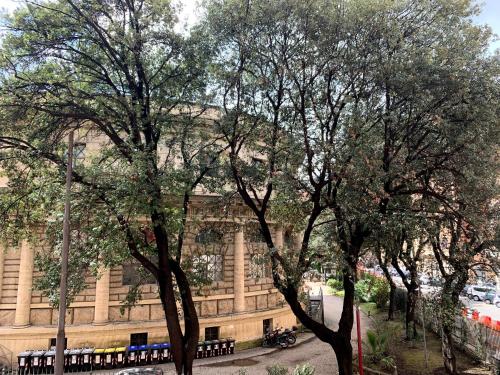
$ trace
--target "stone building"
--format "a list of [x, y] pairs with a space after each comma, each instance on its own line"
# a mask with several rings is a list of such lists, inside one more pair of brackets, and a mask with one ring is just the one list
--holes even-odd
[[[296, 323], [296, 319], [273, 286], [268, 263], [259, 260], [264, 257], [265, 244], [259, 241], [258, 232], [253, 224], [245, 224], [245, 217], [250, 215], [244, 206], [236, 207], [223, 224], [208, 212], [207, 206], [199, 204], [191, 208], [191, 216], [203, 214], [204, 224], [193, 225], [197, 230], [190, 230], [186, 240], [186, 246], [201, 258], [212, 281], [211, 285], [196, 289], [194, 298], [200, 320], [200, 337], [208, 339], [232, 337], [239, 341], [247, 341], [260, 338], [267, 326], [289, 327]], [[137, 305], [120, 313], [120, 307], [134, 276], [134, 263], [102, 270], [99, 278], [88, 276], [86, 280], [86, 288], [78, 294], [68, 310], [66, 334], [68, 347], [81, 347], [85, 346], [102, 347], [161, 342], [168, 339], [164, 314], [158, 297], [156, 284], [142, 284], [142, 298]], [[16, 354], [25, 349], [46, 349], [55, 343], [58, 311], [50, 306], [48, 298], [33, 288], [34, 279], [40, 276], [40, 271], [34, 268], [34, 255], [36, 248], [25, 239], [15, 246], [8, 246], [0, 252], [0, 348]], [[273, 235], [277, 247], [281, 247], [287, 237], [282, 228], [276, 225]], [[207, 246], [218, 248], [204, 255], [202, 250]], [[219, 233], [216, 228], [222, 225], [230, 230]], [[204, 202], [203, 197], [197, 197], [198, 203]]]
[[[270, 275], [270, 266], [265, 257], [266, 245], [261, 239], [251, 213], [245, 206], [236, 204], [231, 207], [222, 215], [215, 202], [216, 196], [200, 188], [194, 196], [190, 208], [183, 252], [193, 256], [193, 262], [198, 262], [211, 280], [211, 284], [195, 290], [193, 294], [200, 321], [200, 337], [207, 339], [231, 337], [240, 342], [261, 338], [266, 327], [289, 327], [296, 324], [296, 318], [273, 285]], [[141, 285], [142, 299], [133, 307], [123, 311], [123, 301], [133, 281], [137, 265], [131, 263], [109, 269], [101, 269], [98, 278], [87, 276], [85, 288], [68, 307], [66, 333], [68, 347], [105, 347], [162, 342], [168, 339], [165, 319], [155, 283]], [[14, 360], [18, 352], [28, 349], [47, 349], [55, 343], [58, 311], [52, 308], [47, 297], [34, 288], [34, 283], [41, 274], [34, 266], [34, 259], [37, 248], [43, 244], [43, 238], [34, 245], [25, 239], [16, 244], [0, 243], [0, 361], [7, 361], [11, 353]], [[88, 131], [85, 138], [77, 137], [77, 152], [94, 153], [105, 146], [98, 135]], [[276, 247], [284, 247], [284, 242], [293, 245], [292, 236], [276, 224], [272, 230]], [[8, 182], [0, 176], [0, 187]]]

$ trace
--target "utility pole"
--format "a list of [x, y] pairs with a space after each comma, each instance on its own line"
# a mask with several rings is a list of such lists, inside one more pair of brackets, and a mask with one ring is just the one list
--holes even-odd
[[63, 236], [62, 259], [60, 286], [59, 311], [58, 327], [56, 341], [55, 371], [55, 375], [62, 375], [64, 372], [64, 360], [65, 338], [65, 323], [67, 291], [68, 257], [70, 241], [70, 210], [73, 155], [74, 131], [72, 130], [69, 134], [68, 148], [67, 167], [66, 181], [65, 202], [63, 228]]

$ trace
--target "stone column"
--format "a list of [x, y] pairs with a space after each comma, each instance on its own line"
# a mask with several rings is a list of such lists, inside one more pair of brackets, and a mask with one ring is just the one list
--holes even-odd
[[18, 285], [14, 326], [20, 328], [30, 326], [30, 310], [32, 291], [33, 272], [34, 264], [34, 253], [33, 249], [27, 240], [21, 240], [20, 261]]
[[1, 302], [2, 294], [3, 279], [4, 261], [5, 257], [5, 253], [7, 250], [7, 245], [3, 245], [5, 246], [0, 246], [0, 300]]
[[293, 241], [294, 249], [296, 250], [300, 250], [302, 246], [302, 242], [304, 234], [304, 232], [300, 231], [302, 232], [295, 233], [293, 236]]
[[245, 248], [243, 227], [239, 227], [236, 231], [234, 235], [234, 272], [233, 276], [234, 302], [234, 312], [241, 312], [245, 311], [245, 279], [244, 258]]
[[280, 226], [279, 225], [276, 229], [275, 236], [275, 247], [278, 249], [283, 249], [284, 245], [284, 237], [283, 228]]
[[102, 267], [99, 272], [100, 277], [96, 281], [95, 309], [94, 316], [94, 325], [103, 325], [107, 323], [109, 319], [109, 295], [110, 273], [110, 269]]

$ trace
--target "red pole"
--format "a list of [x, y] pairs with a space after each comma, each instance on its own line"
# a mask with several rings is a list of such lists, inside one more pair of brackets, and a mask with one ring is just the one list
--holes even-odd
[[358, 351], [358, 359], [359, 373], [360, 375], [364, 375], [363, 365], [362, 350], [362, 340], [361, 333], [360, 316], [359, 307], [360, 306], [356, 305], [356, 315], [357, 331]]

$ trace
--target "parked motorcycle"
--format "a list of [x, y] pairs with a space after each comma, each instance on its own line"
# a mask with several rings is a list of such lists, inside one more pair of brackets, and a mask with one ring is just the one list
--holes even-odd
[[286, 348], [290, 345], [293, 345], [296, 341], [296, 335], [293, 329], [287, 329], [282, 332], [282, 328], [277, 328], [265, 334], [263, 338], [263, 347], [270, 347], [279, 346], [282, 348]]

